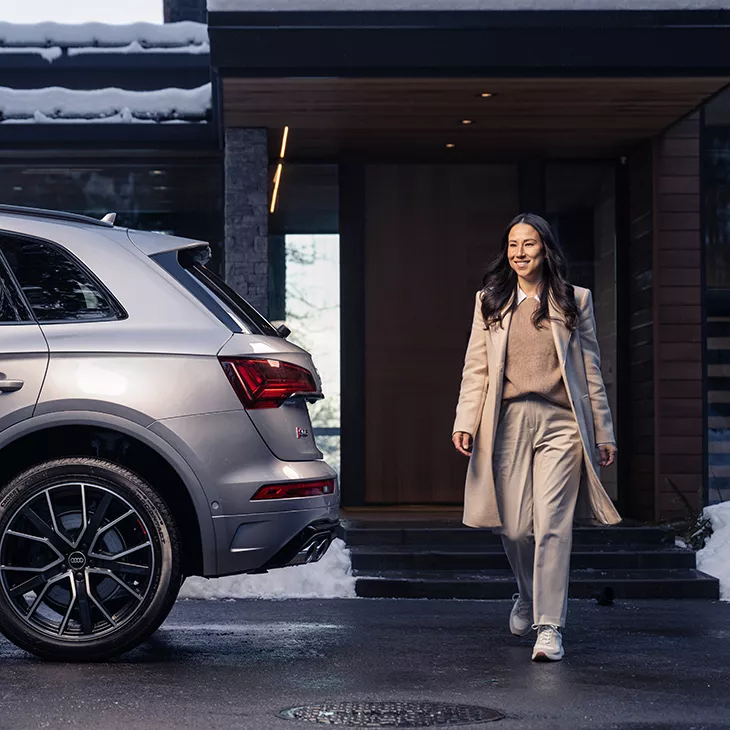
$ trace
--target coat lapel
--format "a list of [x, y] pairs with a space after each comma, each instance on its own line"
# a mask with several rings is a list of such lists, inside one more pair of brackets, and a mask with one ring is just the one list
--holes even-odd
[[548, 298], [548, 310], [551, 320], [551, 327], [556, 348], [561, 366], [564, 366], [568, 348], [573, 331], [568, 329], [564, 322], [564, 319], [561, 311], [555, 307], [552, 297]]

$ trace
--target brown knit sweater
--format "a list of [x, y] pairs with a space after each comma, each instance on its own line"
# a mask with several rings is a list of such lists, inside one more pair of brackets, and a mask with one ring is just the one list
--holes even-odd
[[539, 329], [532, 322], [532, 316], [538, 305], [538, 301], [531, 297], [522, 301], [513, 314], [509, 328], [504, 378], [503, 400], [508, 400], [529, 394], [536, 394], [558, 405], [569, 408], [570, 404], [562, 377], [550, 322], [543, 320]]

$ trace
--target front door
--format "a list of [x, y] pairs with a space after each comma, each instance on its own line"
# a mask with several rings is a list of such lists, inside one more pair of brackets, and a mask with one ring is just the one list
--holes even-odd
[[386, 165], [368, 166], [365, 175], [365, 350], [365, 502], [371, 504], [461, 504], [467, 462], [451, 446], [451, 432], [476, 289], [480, 288], [485, 265], [498, 252], [504, 227], [518, 211], [518, 178], [516, 165]]

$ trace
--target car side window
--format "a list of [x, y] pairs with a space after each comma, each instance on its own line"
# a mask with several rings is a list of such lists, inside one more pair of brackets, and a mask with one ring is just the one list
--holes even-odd
[[111, 296], [89, 271], [66, 251], [49, 242], [35, 239], [6, 236], [0, 236], [0, 248], [35, 318], [40, 322], [94, 321], [124, 318], [124, 312]]
[[5, 324], [32, 321], [32, 317], [26, 306], [19, 296], [14, 283], [6, 268], [4, 261], [0, 260], [0, 325]]

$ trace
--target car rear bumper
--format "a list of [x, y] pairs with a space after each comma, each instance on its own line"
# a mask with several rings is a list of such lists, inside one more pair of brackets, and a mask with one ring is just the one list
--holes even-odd
[[[334, 470], [321, 460], [288, 462], [278, 459], [268, 448], [244, 410], [169, 419], [155, 422], [149, 428], [175, 448], [193, 469], [206, 495], [215, 532], [215, 565], [208, 561], [202, 568], [206, 578], [254, 571], [274, 567], [274, 559], [282, 561], [283, 550], [313, 525], [328, 524], [336, 525], [338, 520], [340, 491]], [[258, 489], [264, 485], [308, 481], [333, 478], [336, 484], [335, 494], [282, 499], [251, 499]], [[322, 551], [315, 551], [321, 557]]]
[[333, 538], [338, 522], [339, 509], [336, 504], [315, 509], [297, 510], [222, 517], [214, 519], [218, 550], [218, 576], [264, 570], [309, 562], [321, 558]]

